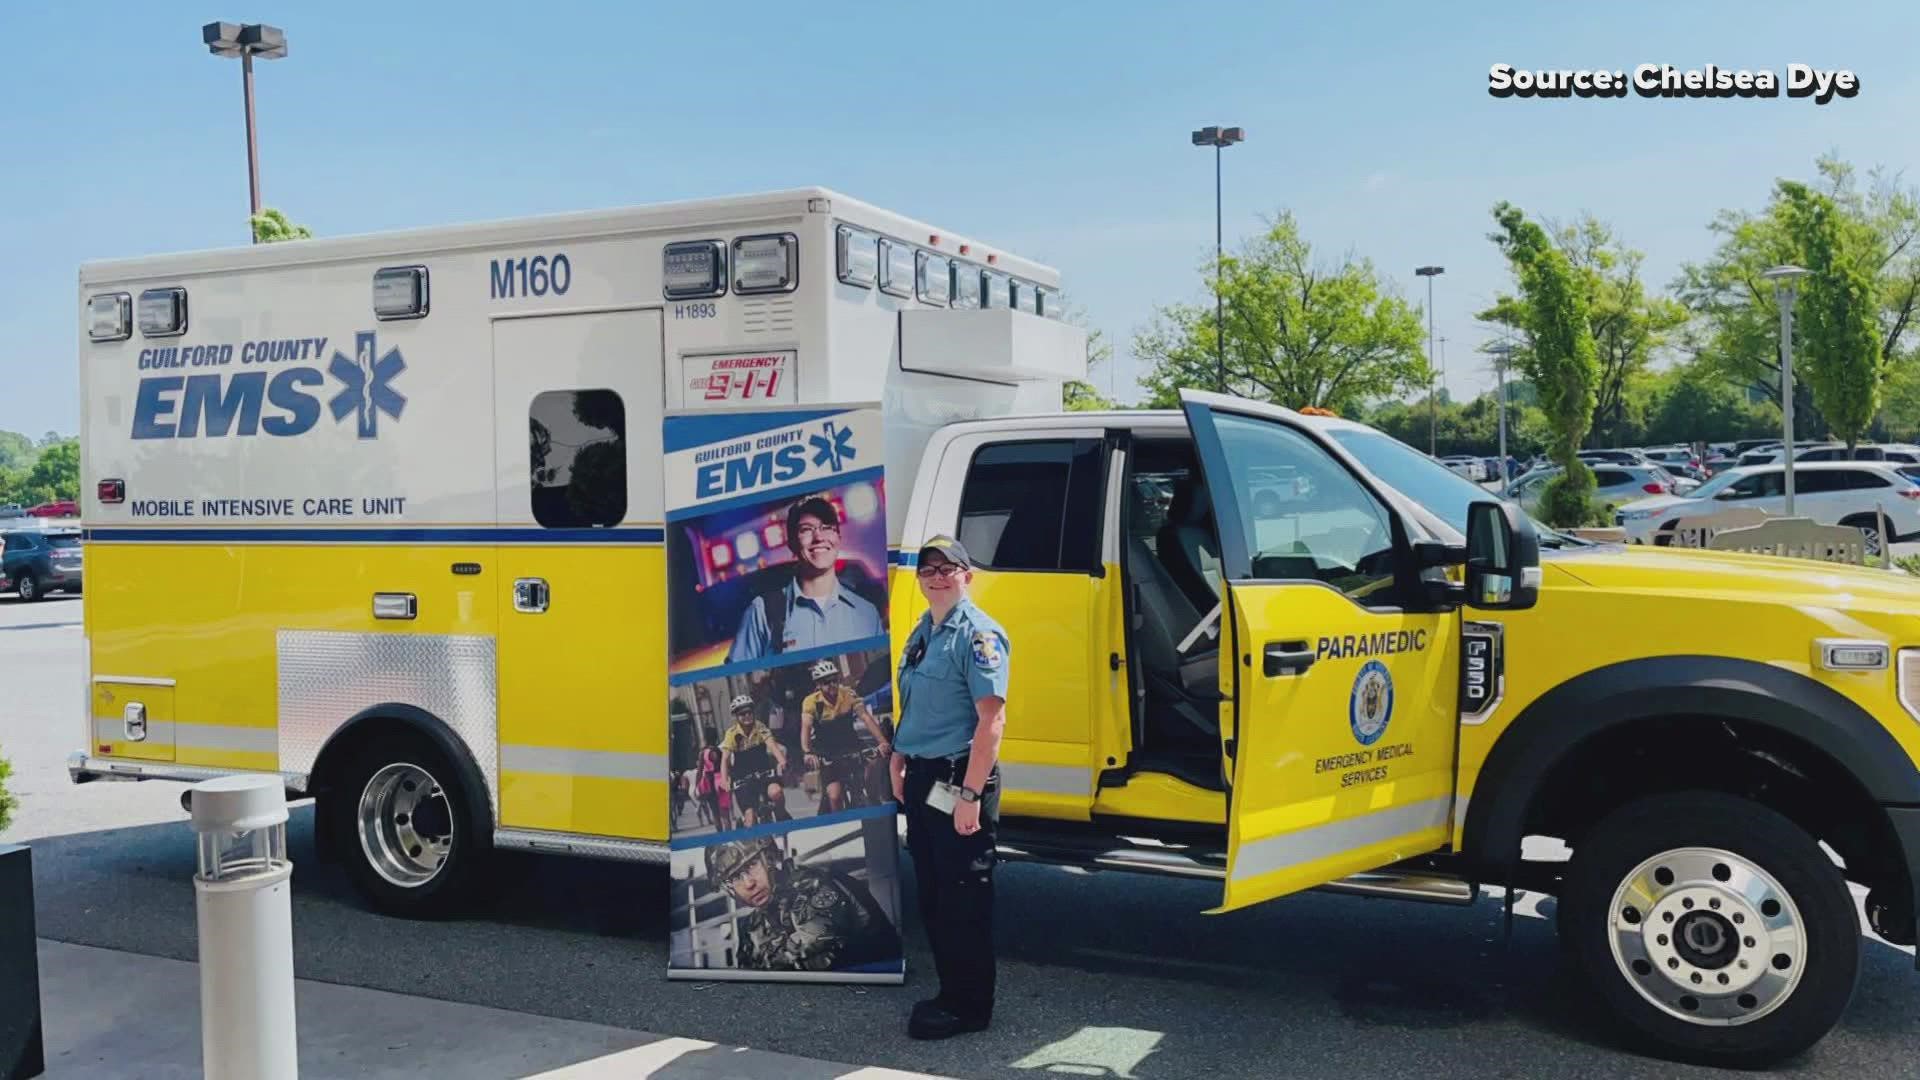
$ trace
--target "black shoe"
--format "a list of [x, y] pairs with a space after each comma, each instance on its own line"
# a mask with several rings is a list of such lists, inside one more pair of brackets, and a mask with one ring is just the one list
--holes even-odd
[[959, 1016], [937, 1004], [922, 1002], [927, 1006], [924, 1010], [916, 1006], [907, 1030], [911, 1038], [923, 1040], [939, 1040], [962, 1034], [986, 1030], [989, 1025], [987, 1019]]

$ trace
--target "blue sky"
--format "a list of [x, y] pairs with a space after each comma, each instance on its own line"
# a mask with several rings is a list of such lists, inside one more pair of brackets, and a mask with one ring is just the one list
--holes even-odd
[[[1071, 295], [1121, 349], [1109, 380], [1125, 399], [1135, 394], [1128, 342], [1158, 303], [1196, 298], [1212, 239], [1212, 154], [1189, 145], [1188, 131], [1207, 122], [1244, 125], [1249, 141], [1228, 151], [1224, 211], [1229, 243], [1286, 207], [1328, 258], [1352, 250], [1423, 304], [1416, 264], [1442, 263], [1435, 307], [1453, 393], [1472, 393], [1492, 378], [1471, 351], [1489, 337], [1471, 318], [1508, 280], [1487, 235], [1490, 205], [1505, 198], [1546, 217], [1595, 212], [1644, 252], [1656, 284], [1711, 248], [1705, 225], [1720, 206], [1760, 206], [1774, 176], [1807, 174], [1822, 151], [1915, 174], [1920, 81], [1911, 58], [1920, 5], [1723, 3], [1443, 5], [1173, 4], [541, 4], [272, 3], [227, 8], [154, 2], [8, 0], [0, 24], [11, 52], [0, 79], [0, 340], [0, 429], [76, 429], [75, 271], [82, 260], [243, 244], [246, 195], [238, 64], [209, 57], [197, 37], [208, 18], [273, 22], [286, 27], [292, 54], [257, 73], [265, 201], [327, 235], [820, 184], [971, 234], [1060, 268]], [[1854, 100], [1494, 100], [1486, 92], [1487, 68], [1501, 61], [1528, 68], [1722, 65], [1783, 71], [1790, 61], [1855, 71], [1863, 88]]]

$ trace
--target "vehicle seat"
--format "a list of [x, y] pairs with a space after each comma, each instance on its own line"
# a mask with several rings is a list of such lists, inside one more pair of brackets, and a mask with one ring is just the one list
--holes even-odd
[[1197, 612], [1206, 612], [1220, 601], [1221, 561], [1209, 496], [1204, 484], [1196, 477], [1175, 492], [1166, 521], [1156, 537], [1157, 552], [1172, 582], [1180, 589]]
[[1177, 647], [1200, 621], [1202, 615], [1171, 580], [1143, 539], [1136, 535], [1128, 538], [1126, 572], [1138, 599], [1138, 624], [1134, 635], [1135, 661], [1141, 668], [1148, 717], [1177, 716], [1195, 734], [1218, 740], [1218, 639], [1196, 641], [1184, 656]]

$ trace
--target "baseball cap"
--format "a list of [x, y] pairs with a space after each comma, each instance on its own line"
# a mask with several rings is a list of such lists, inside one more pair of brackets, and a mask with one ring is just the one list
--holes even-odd
[[973, 561], [965, 548], [958, 540], [946, 535], [937, 535], [923, 544], [918, 553], [919, 560], [924, 561], [930, 553], [938, 553], [947, 561], [966, 569], [972, 569], [974, 565]]

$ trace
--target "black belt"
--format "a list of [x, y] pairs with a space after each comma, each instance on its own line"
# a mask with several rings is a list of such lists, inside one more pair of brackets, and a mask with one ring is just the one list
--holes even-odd
[[907, 771], [915, 773], [932, 773], [937, 779], [949, 782], [959, 782], [964, 780], [969, 762], [970, 753], [963, 753], [955, 757], [922, 757], [908, 756], [906, 760]]

